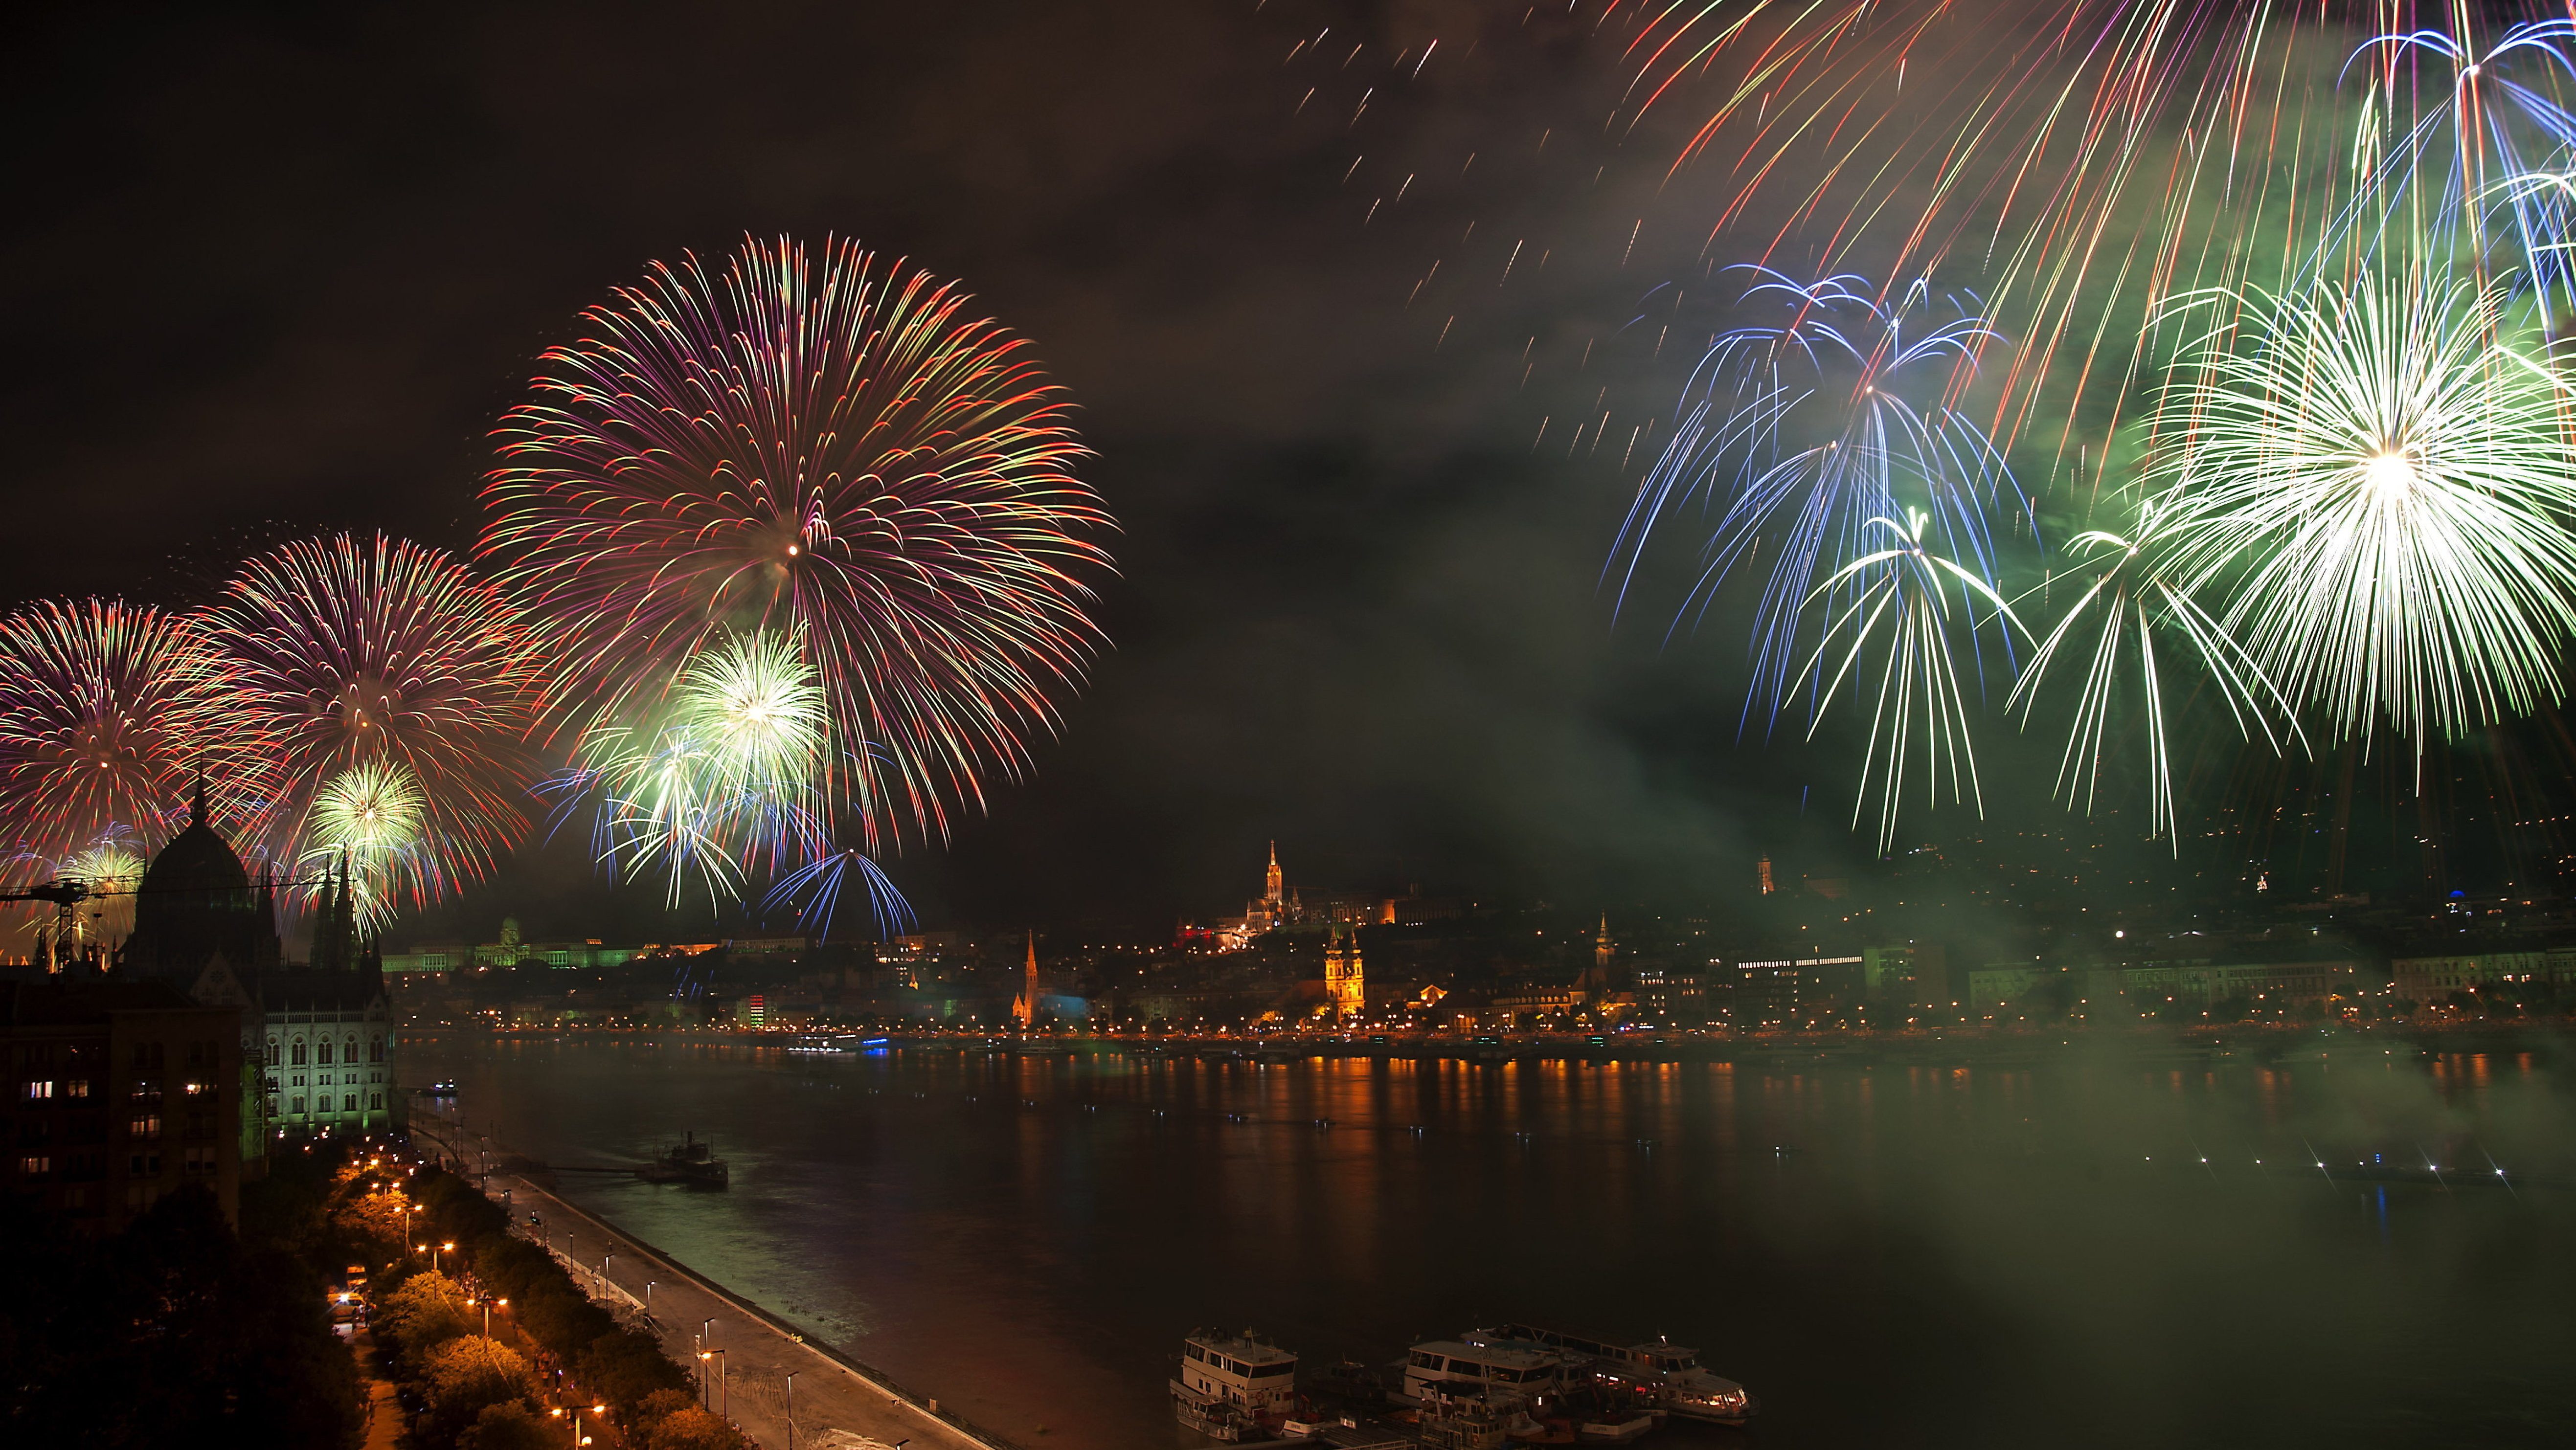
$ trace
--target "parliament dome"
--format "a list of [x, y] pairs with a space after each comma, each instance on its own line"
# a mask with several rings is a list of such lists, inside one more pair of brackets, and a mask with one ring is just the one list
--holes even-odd
[[218, 954], [239, 972], [275, 965], [279, 956], [272, 904], [264, 892], [255, 891], [241, 858], [210, 824], [202, 781], [193, 799], [190, 823], [155, 854], [140, 883], [135, 900], [134, 929], [119, 957], [123, 968], [149, 975], [191, 980]]

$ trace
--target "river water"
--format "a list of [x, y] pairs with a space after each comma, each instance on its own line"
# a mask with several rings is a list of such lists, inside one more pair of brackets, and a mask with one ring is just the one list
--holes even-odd
[[2355, 1044], [2288, 1066], [2069, 1054], [2039, 1066], [1523, 1062], [1504, 1065], [1320, 1059], [1272, 1065], [1179, 1058], [969, 1055], [943, 1049], [822, 1057], [687, 1038], [492, 1039], [457, 1035], [407, 1045], [405, 1077], [455, 1079], [469, 1125], [556, 1166], [631, 1163], [693, 1129], [732, 1163], [732, 1191], [710, 1194], [567, 1170], [558, 1185], [571, 1198], [925, 1394], [1026, 1445], [1091, 1450], [1179, 1444], [1163, 1391], [1183, 1335], [1195, 1326], [1256, 1327], [1321, 1367], [1346, 1354], [1379, 1362], [1483, 1320], [1514, 1318], [1693, 1345], [1763, 1402], [1753, 1431], [1674, 1425], [1649, 1446], [2557, 1445], [2576, 1439], [2576, 1071], [2531, 1053], [2421, 1056]]

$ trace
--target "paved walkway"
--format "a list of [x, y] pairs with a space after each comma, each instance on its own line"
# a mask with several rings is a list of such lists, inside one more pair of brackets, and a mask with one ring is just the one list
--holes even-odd
[[[702, 1322], [713, 1318], [710, 1346], [721, 1352], [722, 1370], [709, 1398], [764, 1447], [786, 1450], [788, 1442], [786, 1375], [793, 1370], [794, 1443], [801, 1450], [840, 1450], [872, 1439], [889, 1447], [906, 1440], [923, 1450], [1011, 1450], [1007, 1443], [969, 1429], [931, 1411], [938, 1401], [918, 1402], [824, 1348], [802, 1340], [799, 1330], [734, 1297], [656, 1250], [520, 1177], [495, 1173], [488, 1180], [487, 1193], [511, 1193], [513, 1231], [525, 1235], [526, 1213], [534, 1207], [555, 1227], [579, 1222], [583, 1258], [592, 1264], [565, 1264], [577, 1284], [632, 1323], [643, 1323], [641, 1293], [650, 1279], [654, 1329], [675, 1362], [694, 1365]], [[603, 1282], [595, 1260], [612, 1252], [611, 1279]]]
[[375, 1360], [376, 1347], [370, 1332], [361, 1332], [350, 1343], [357, 1361], [361, 1384], [367, 1396], [367, 1417], [364, 1429], [363, 1450], [396, 1450], [398, 1437], [403, 1429], [403, 1412], [394, 1386], [377, 1374]]

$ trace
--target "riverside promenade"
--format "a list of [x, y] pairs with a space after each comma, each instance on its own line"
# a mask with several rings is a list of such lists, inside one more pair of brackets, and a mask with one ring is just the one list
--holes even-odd
[[[654, 1331], [674, 1362], [711, 1367], [705, 1391], [710, 1408], [720, 1409], [767, 1450], [789, 1450], [787, 1376], [793, 1372], [793, 1446], [798, 1450], [856, 1450], [867, 1445], [920, 1447], [924, 1450], [1019, 1450], [1009, 1442], [938, 1413], [936, 1399], [915, 1396], [844, 1356], [808, 1340], [798, 1327], [752, 1305], [646, 1243], [522, 1177], [497, 1170], [485, 1178], [485, 1194], [509, 1208], [513, 1233], [548, 1246], [582, 1289], [624, 1319]], [[434, 1142], [445, 1142], [454, 1126], [413, 1124]], [[446, 1144], [450, 1154], [471, 1161], [465, 1144]], [[531, 1233], [529, 1211], [543, 1215], [545, 1229]], [[701, 1330], [715, 1358], [699, 1361]], [[648, 1281], [651, 1286], [649, 1321], [644, 1309]]]

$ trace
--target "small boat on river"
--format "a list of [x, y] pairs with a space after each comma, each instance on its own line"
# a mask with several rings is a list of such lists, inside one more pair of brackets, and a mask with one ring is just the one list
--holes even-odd
[[700, 1143], [692, 1133], [687, 1134], [683, 1144], [670, 1147], [636, 1172], [641, 1180], [656, 1183], [681, 1183], [691, 1187], [722, 1189], [729, 1186], [729, 1168], [724, 1160], [713, 1155], [711, 1142]]

